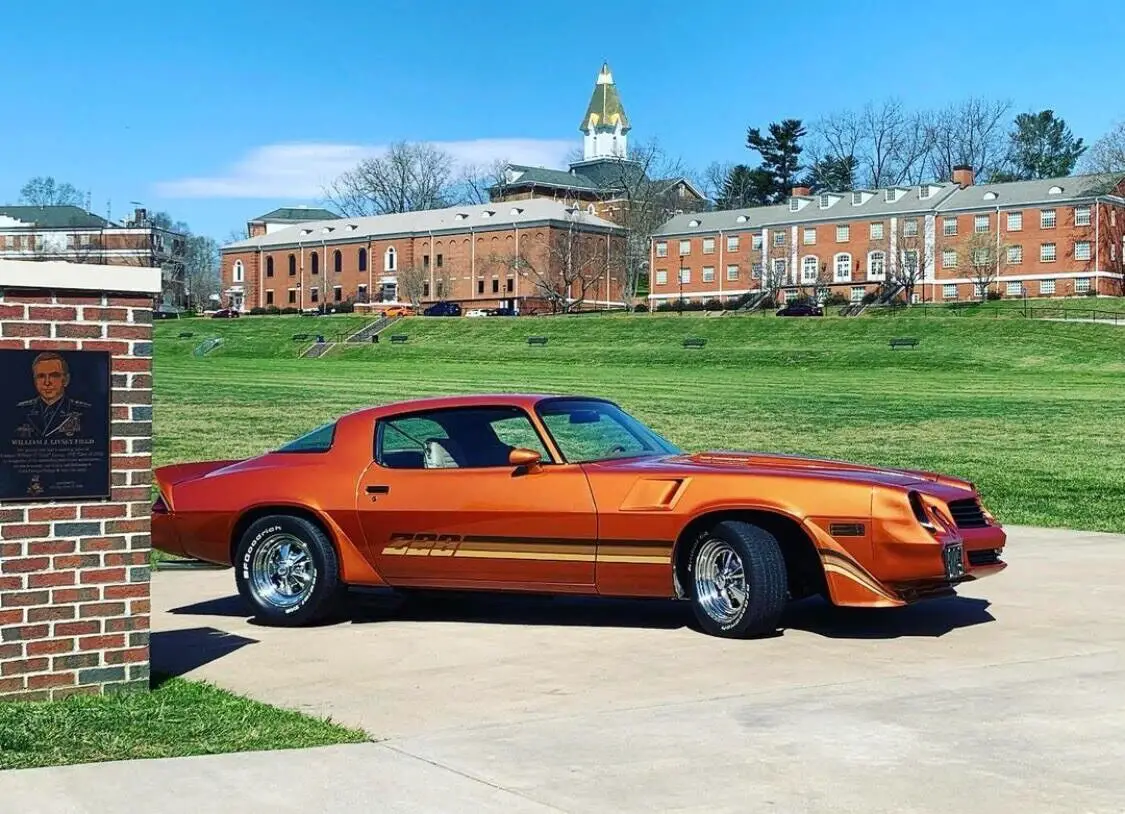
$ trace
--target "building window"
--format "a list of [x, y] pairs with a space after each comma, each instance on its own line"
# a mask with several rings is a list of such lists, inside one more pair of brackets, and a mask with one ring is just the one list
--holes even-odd
[[909, 274], [913, 274], [918, 271], [919, 257], [919, 252], [916, 250], [907, 250], [902, 253], [903, 267], [904, 271]]
[[777, 258], [772, 261], [773, 272], [776, 280], [780, 280], [784, 278], [787, 272], [787, 261], [781, 258]]
[[826, 193], [822, 193], [819, 197], [819, 207], [823, 209], [828, 208], [831, 202], [830, 196]]
[[657, 270], [655, 273], [655, 285], [663, 285], [667, 284], [667, 270]]
[[785, 245], [785, 231], [779, 230], [774, 232], [773, 239], [773, 246], [777, 247], [781, 247]]
[[1008, 231], [1022, 231], [1022, 212], [1011, 212], [1007, 214], [1007, 227]]
[[702, 241], [702, 248], [703, 254], [713, 254], [715, 251], [715, 238], [704, 238]]
[[296, 295], [297, 293], [295, 289], [288, 289], [288, 304], [295, 304], [297, 300]]
[[505, 288], [506, 292], [510, 293], [514, 292], [514, 278], [509, 276], [506, 280]]
[[1010, 297], [1018, 297], [1023, 296], [1023, 286], [1021, 282], [1008, 282], [1006, 285], [1006, 295]]
[[1052, 243], [1045, 243], [1041, 245], [1040, 258], [1041, 262], [1053, 262], [1057, 259], [1056, 244]]
[[897, 197], [897, 189], [891, 189], [885, 190], [885, 202], [892, 203], [896, 201]]
[[815, 245], [816, 241], [816, 228], [805, 228], [803, 231], [803, 245]]
[[729, 252], [734, 252], [738, 251], [739, 247], [739, 236], [731, 236], [727, 237], [726, 250]]
[[727, 268], [726, 277], [728, 281], [737, 281], [739, 277], [739, 267], [736, 265], [728, 265]]
[[499, 293], [499, 282], [500, 282], [498, 278], [492, 278], [492, 293]]
[[983, 215], [976, 215], [974, 218], [974, 231], [977, 233], [988, 233], [990, 228], [989, 217], [986, 213]]
[[763, 266], [762, 263], [753, 263], [751, 269], [751, 275], [752, 279], [761, 279]]
[[1022, 246], [1017, 245], [1007, 246], [1006, 255], [1006, 261], [1008, 265], [1017, 265], [1022, 263]]
[[667, 242], [664, 241], [656, 242], [655, 251], [657, 257], [667, 257]]
[[384, 262], [384, 271], [395, 271], [397, 268], [397, 253], [394, 247], [390, 247], [385, 251]]
[[272, 256], [268, 256], [266, 260], [266, 277], [274, 277], [274, 264]]
[[918, 235], [918, 224], [917, 220], [912, 218], [903, 221], [903, 235], [910, 237]]
[[702, 272], [702, 281], [705, 283], [710, 283], [714, 282], [715, 274], [714, 267], [703, 267]]
[[244, 266], [242, 260], [236, 260], [233, 269], [233, 283], [242, 283], [244, 280]]
[[1074, 245], [1074, 260], [1087, 261], [1091, 259], [1091, 243], [1088, 241], [1076, 241]]
[[1052, 209], [1045, 209], [1040, 211], [1041, 221], [1041, 228], [1055, 228], [1057, 220], [1056, 210]]
[[333, 298], [335, 302], [342, 302], [342, 286], [335, 286], [333, 289]]
[[852, 205], [859, 205], [863, 203], [863, 194], [860, 192], [852, 192]]
[[752, 250], [761, 250], [763, 240], [762, 235], [758, 234], [752, 236]]
[[691, 270], [687, 268], [680, 268], [680, 284], [687, 284], [691, 282]]
[[1076, 226], [1088, 226], [1091, 222], [1091, 208], [1088, 206], [1076, 206], [1074, 210], [1074, 222]]
[[1075, 281], [1075, 293], [1088, 293], [1091, 287], [1091, 282], [1090, 278], [1077, 278]]
[[885, 278], [885, 254], [881, 251], [875, 251], [868, 254], [867, 267], [867, 273], [868, 279], [877, 280], [881, 280]]
[[484, 294], [484, 280], [477, 280], [477, 285], [476, 289], [478, 294]]
[[310, 291], [310, 299], [312, 303], [317, 303], [319, 299], [319, 295], [318, 288], [313, 287], [309, 289]]
[[881, 222], [875, 222], [870, 224], [870, 239], [875, 240], [882, 240], [884, 237], [884, 224]]
[[790, 199], [789, 208], [790, 212], [795, 212], [799, 211], [800, 207], [800, 201], [794, 197]]
[[818, 275], [819, 259], [815, 256], [807, 256], [802, 259], [802, 282], [807, 283], [813, 283], [817, 281]]
[[366, 248], [362, 248], [359, 250], [358, 261], [358, 270], [362, 272], [367, 270], [368, 254]]
[[310, 255], [310, 262], [311, 274], [315, 275], [319, 274], [319, 257], [318, 253], [314, 251]]
[[367, 302], [367, 284], [360, 284], [357, 288], [357, 301], [363, 303]]
[[945, 249], [942, 253], [942, 268], [956, 268], [958, 263], [958, 258], [956, 250], [950, 249]]
[[679, 254], [682, 256], [689, 255], [691, 250], [691, 240], [681, 240], [679, 243]]
[[851, 302], [856, 303], [861, 302], [866, 292], [864, 287], [860, 286], [851, 287], [850, 294], [850, 298]]
[[423, 281], [423, 297], [427, 299], [430, 295], [430, 285], [429, 281]]
[[948, 236], [956, 236], [958, 231], [957, 224], [957, 217], [947, 217], [943, 219], [943, 235]]
[[297, 262], [295, 254], [290, 254], [288, 258], [288, 276], [295, 276], [297, 272]]
[[944, 299], [956, 299], [958, 295], [958, 286], [955, 284], [945, 284], [942, 289]]
[[266, 296], [266, 300], [265, 298], [266, 305], [272, 305], [274, 302], [274, 294], [273, 290], [268, 290], [265, 292]]
[[850, 238], [850, 225], [838, 225], [836, 228], [836, 242], [847, 242]]
[[333, 256], [333, 266], [334, 272], [338, 273], [342, 272], [342, 254], [340, 250], [335, 250]]
[[1040, 295], [1055, 295], [1055, 280], [1051, 279], [1049, 280], [1044, 280], [1040, 281]]
[[838, 253], [834, 259], [834, 278], [836, 282], [845, 282], [850, 281], [851, 277], [852, 263], [852, 256], [848, 253]]

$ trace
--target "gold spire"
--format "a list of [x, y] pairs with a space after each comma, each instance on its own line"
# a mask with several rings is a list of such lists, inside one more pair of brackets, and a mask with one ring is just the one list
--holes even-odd
[[585, 115], [580, 126], [580, 131], [585, 132], [592, 128], [610, 130], [615, 130], [620, 123], [622, 133], [626, 132], [631, 128], [619, 96], [608, 62], [604, 62], [598, 75], [593, 93]]

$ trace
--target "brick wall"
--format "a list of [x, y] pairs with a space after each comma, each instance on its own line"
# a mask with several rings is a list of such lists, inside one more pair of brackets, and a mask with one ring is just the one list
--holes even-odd
[[0, 698], [54, 699], [73, 694], [148, 688], [149, 664], [150, 573], [151, 393], [151, 298], [146, 295], [99, 295], [83, 292], [0, 289], [0, 347], [40, 350], [103, 350], [111, 353], [111, 499], [105, 500], [58, 501], [49, 503], [0, 503]]

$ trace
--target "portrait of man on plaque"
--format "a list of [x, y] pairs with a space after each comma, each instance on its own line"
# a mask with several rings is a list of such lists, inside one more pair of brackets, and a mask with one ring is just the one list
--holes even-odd
[[0, 404], [0, 500], [28, 500], [109, 496], [110, 444], [110, 358], [105, 351], [0, 350], [0, 377], [4, 382]]

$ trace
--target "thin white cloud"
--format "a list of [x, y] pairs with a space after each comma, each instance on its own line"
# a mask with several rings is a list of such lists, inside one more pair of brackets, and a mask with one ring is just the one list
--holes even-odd
[[[326, 185], [362, 160], [385, 152], [387, 145], [374, 145], [295, 142], [256, 147], [218, 176], [192, 177], [160, 182], [155, 185], [157, 194], [166, 198], [283, 198], [306, 199], [321, 197]], [[432, 142], [435, 146], [447, 151], [459, 165], [484, 164], [498, 159], [536, 166], [561, 167], [576, 144], [565, 140], [507, 139], [482, 139], [465, 141]]]

